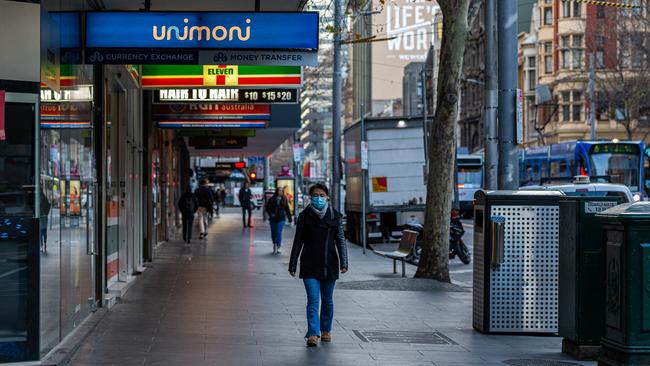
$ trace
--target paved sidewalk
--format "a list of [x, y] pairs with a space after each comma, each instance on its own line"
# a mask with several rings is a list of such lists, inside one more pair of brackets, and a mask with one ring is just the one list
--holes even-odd
[[[207, 241], [194, 241], [189, 247], [178, 241], [165, 244], [150, 268], [140, 277], [121, 302], [112, 309], [72, 358], [71, 365], [178, 365], [191, 366], [214, 365], [353, 365], [504, 366], [503, 361], [511, 359], [569, 360], [560, 353], [561, 339], [554, 337], [486, 336], [473, 331], [471, 325], [471, 289], [461, 286], [442, 286], [426, 281], [403, 280], [393, 273], [390, 261], [370, 253], [364, 256], [358, 246], [350, 245], [350, 272], [342, 276], [335, 294], [334, 342], [310, 349], [304, 346], [306, 299], [301, 281], [290, 277], [287, 272], [288, 258], [293, 231], [289, 227], [285, 232], [285, 247], [281, 256], [272, 255], [269, 226], [258, 217], [254, 229], [242, 229], [238, 210], [228, 209], [212, 223]], [[374, 342], [372, 331], [402, 331], [391, 336], [423, 337], [418, 332], [438, 332], [437, 344]], [[404, 291], [404, 287], [420, 291]], [[409, 266], [411, 276], [415, 267]]]

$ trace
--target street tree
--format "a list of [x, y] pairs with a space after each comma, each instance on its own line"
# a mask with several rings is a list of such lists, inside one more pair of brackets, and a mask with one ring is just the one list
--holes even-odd
[[443, 16], [443, 32], [441, 41], [440, 60], [438, 76], [436, 108], [432, 123], [428, 146], [429, 166], [427, 181], [427, 197], [426, 202], [424, 239], [421, 256], [415, 277], [432, 279], [450, 283], [449, 268], [449, 237], [450, 221], [449, 217], [452, 206], [452, 195], [457, 135], [457, 116], [459, 105], [459, 89], [466, 41], [472, 25], [481, 4], [481, 0], [437, 0]]

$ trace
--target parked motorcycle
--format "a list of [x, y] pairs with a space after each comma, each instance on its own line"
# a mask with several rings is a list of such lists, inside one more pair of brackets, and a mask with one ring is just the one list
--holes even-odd
[[450, 225], [449, 246], [450, 251], [449, 256], [450, 260], [458, 256], [461, 261], [465, 264], [469, 264], [471, 261], [471, 255], [469, 251], [462, 238], [465, 232], [464, 228], [460, 219], [460, 214], [456, 211], [452, 209], [452, 216]]
[[[449, 258], [453, 259], [457, 256], [465, 264], [469, 264], [471, 261], [471, 255], [466, 245], [462, 239], [465, 231], [458, 213], [455, 214], [452, 212], [450, 227], [449, 246]], [[418, 233], [414, 252], [407, 260], [415, 264], [417, 264], [421, 255], [424, 232], [424, 226], [417, 222], [410, 222], [404, 225], [404, 229], [414, 231]]]

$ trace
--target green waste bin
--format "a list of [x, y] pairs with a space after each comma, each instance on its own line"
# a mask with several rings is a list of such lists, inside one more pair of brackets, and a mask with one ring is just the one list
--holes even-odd
[[605, 245], [605, 297], [603, 306], [605, 327], [602, 339], [602, 355], [598, 362], [599, 366], [650, 365], [650, 202], [637, 202], [616, 206], [597, 215], [602, 222]]
[[605, 278], [603, 266], [604, 260], [601, 225], [596, 214], [622, 203], [623, 199], [619, 197], [565, 197], [560, 199], [559, 250], [559, 268], [558, 333], [563, 337], [562, 351], [580, 360], [596, 359], [600, 353], [600, 342], [603, 331], [603, 309], [594, 305], [603, 303], [604, 295], [603, 283]]

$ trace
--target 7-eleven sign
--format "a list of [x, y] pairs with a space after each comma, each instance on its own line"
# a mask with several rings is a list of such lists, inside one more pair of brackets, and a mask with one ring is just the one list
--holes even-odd
[[204, 65], [203, 70], [204, 86], [238, 86], [238, 67], [233, 65]]

